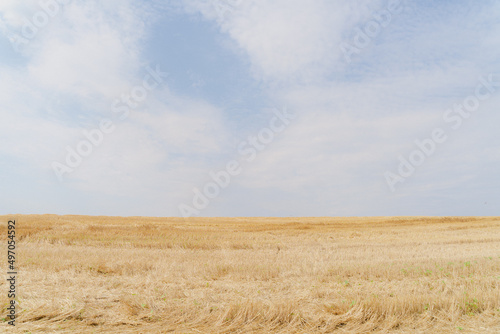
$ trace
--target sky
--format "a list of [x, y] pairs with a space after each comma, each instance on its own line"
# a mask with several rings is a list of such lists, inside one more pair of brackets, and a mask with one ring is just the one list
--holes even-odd
[[0, 1], [0, 214], [73, 214], [131, 216], [389, 216], [400, 215], [436, 216], [500, 215], [500, 113], [500, 1], [400, 0], [48, 0]]

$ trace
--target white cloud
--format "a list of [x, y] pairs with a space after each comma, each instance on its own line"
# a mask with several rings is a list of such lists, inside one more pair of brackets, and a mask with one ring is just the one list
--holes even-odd
[[178, 198], [179, 194], [195, 186], [204, 177], [211, 164], [207, 157], [224, 155], [224, 147], [227, 140], [227, 131], [222, 124], [219, 111], [205, 103], [166, 94], [168, 101], [156, 98], [161, 92], [149, 100], [147, 110], [133, 111], [128, 119], [122, 122], [116, 121], [116, 130], [105, 137], [103, 144], [72, 173], [67, 176], [68, 181], [74, 183], [78, 189], [114, 194], [132, 194], [144, 196], [148, 198]]
[[[30, 43], [24, 55], [26, 64], [17, 68], [0, 67], [0, 73], [4, 79], [0, 83], [0, 99], [2, 116], [0, 154], [21, 160], [49, 184], [58, 182], [50, 166], [53, 161], [65, 162], [67, 146], [74, 148], [84, 138], [82, 131], [98, 127], [101, 118], [111, 118], [116, 128], [111, 134], [105, 135], [103, 143], [71, 173], [65, 175], [65, 185], [77, 191], [119, 196], [127, 193], [144, 195], [143, 202], [164, 196], [165, 200], [174, 198], [180, 186], [192, 185], [207, 168], [206, 155], [221, 154], [227, 135], [219, 110], [202, 101], [171, 95], [164, 81], [163, 87], [151, 92], [138, 108], [130, 111], [130, 116], [125, 120], [119, 120], [112, 110], [112, 103], [123, 94], [127, 94], [134, 85], [141, 84], [145, 73], [145, 63], [140, 57], [142, 41], [146, 30], [146, 23], [152, 16], [147, 7], [132, 1], [85, 2], [75, 1], [65, 7]], [[3, 4], [0, 10], [11, 14], [16, 7], [15, 3]], [[19, 9], [16, 15], [26, 15]]]
[[359, 19], [368, 18], [371, 13], [380, 6], [380, 1], [352, 1], [348, 3], [336, 1], [315, 0], [311, 1], [293, 0], [266, 1], [264, 0], [240, 1], [234, 9], [224, 10], [222, 16], [218, 3], [224, 4], [224, 1], [203, 2], [196, 0], [185, 0], [188, 10], [198, 10], [208, 19], [215, 20], [220, 27], [221, 31], [228, 34], [249, 56], [258, 77], [274, 80], [301, 79], [309, 80], [340, 66], [342, 54], [339, 47], [343, 38], [344, 29], [351, 28]]
[[224, 125], [224, 121], [220, 110], [217, 109], [206, 102], [182, 97], [177, 97], [168, 92], [162, 91], [161, 98], [150, 102], [147, 113], [134, 113], [131, 117], [138, 125], [147, 128], [154, 136], [157, 141], [165, 143], [166, 149], [170, 152], [178, 154], [220, 154], [224, 152], [228, 134]]
[[[479, 31], [469, 29], [492, 17], [490, 5], [475, 7], [473, 11], [479, 17], [471, 17], [466, 8], [457, 9], [456, 16], [441, 14], [447, 9], [439, 6], [430, 14], [436, 21], [430, 20], [427, 14], [431, 7], [407, 3], [408, 12], [400, 15], [350, 64], [343, 63], [339, 44], [352, 38], [354, 27], [361, 27], [372, 18], [371, 13], [388, 5], [385, 1], [351, 2], [347, 5], [338, 2], [316, 1], [249, 1], [222, 17], [204, 2], [186, 0], [191, 10], [196, 9], [206, 18], [215, 22], [223, 33], [233, 40], [250, 59], [257, 78], [276, 83], [268, 92], [278, 102], [301, 116], [250, 164], [237, 182], [246, 189], [282, 190], [283, 204], [274, 211], [278, 214], [295, 202], [306, 213], [321, 196], [337, 198], [333, 203], [323, 202], [321, 209], [349, 214], [391, 208], [391, 199], [382, 174], [397, 164], [398, 155], [410, 153], [414, 148], [414, 140], [426, 138], [434, 128], [443, 125], [443, 112], [473, 93], [479, 78], [499, 69], [488, 55], [499, 53], [492, 43], [498, 25], [485, 27]], [[424, 189], [420, 185], [431, 181], [450, 189], [471, 178], [458, 178], [456, 173], [449, 173], [443, 182], [437, 182], [435, 173], [425, 176], [431, 170], [443, 173], [454, 168], [451, 160], [438, 158], [456, 153], [442, 148], [432, 160], [420, 169], [420, 176], [408, 182], [407, 191]], [[490, 143], [471, 138], [457, 150], [476, 152], [479, 147]], [[489, 103], [482, 103], [482, 109], [490, 114], [494, 111]], [[468, 23], [458, 28], [455, 24], [465, 17]], [[293, 194], [303, 193], [308, 200], [298, 200]], [[483, 42], [490, 46], [488, 52], [478, 47]], [[462, 161], [458, 163], [473, 168], [474, 162]], [[312, 193], [315, 200], [309, 200]]]
[[[459, 132], [451, 132], [447, 146], [426, 163], [398, 194], [390, 195], [382, 174], [397, 164], [398, 155], [409, 153], [414, 147], [413, 141], [427, 136], [434, 127], [442, 125], [443, 111], [473, 92], [479, 76], [499, 71], [497, 40], [499, 27], [493, 16], [497, 7], [486, 4], [471, 6], [473, 17], [463, 8], [452, 13], [442, 10], [454, 4], [444, 4], [436, 11], [424, 4], [409, 3], [411, 11], [394, 20], [351, 64], [345, 64], [339, 44], [352, 38], [355, 29], [370, 20], [373, 12], [386, 6], [387, 1], [265, 0], [227, 1], [236, 5], [221, 15], [211, 1], [183, 0], [188, 13], [197, 12], [218, 26], [223, 37], [230, 40], [237, 54], [250, 61], [254, 76], [264, 89], [263, 96], [276, 105], [285, 106], [298, 115], [286, 131], [277, 135], [275, 141], [244, 169], [232, 186], [245, 195], [246, 203], [238, 204], [232, 192], [223, 192], [208, 212], [221, 215], [232, 202], [232, 212], [259, 212], [262, 195], [267, 198], [266, 212], [274, 214], [361, 214], [386, 211], [395, 206], [417, 210], [408, 201], [417, 198], [420, 204], [435, 191], [447, 192], [452, 198], [454, 188], [482, 180], [477, 166], [498, 161], [497, 142], [488, 135], [495, 132], [497, 99], [488, 100]], [[64, 161], [66, 146], [74, 146], [83, 139], [82, 130], [96, 127], [102, 117], [112, 118], [117, 128], [67, 179], [63, 186], [79, 194], [86, 193], [136, 199], [137, 213], [178, 214], [176, 206], [194, 187], [203, 185], [209, 171], [226, 163], [242, 128], [247, 132], [257, 121], [246, 124], [234, 117], [231, 129], [221, 109], [199, 98], [176, 95], [165, 82], [124, 120], [118, 120], [111, 109], [113, 101], [142, 81], [149, 58], [143, 47], [152, 21], [180, 14], [178, 6], [159, 1], [145, 2], [131, 0], [89, 1], [71, 1], [32, 39], [15, 66], [0, 65], [0, 116], [0, 155], [26, 162], [21, 172], [32, 178], [40, 177], [53, 186], [55, 179], [49, 164], [54, 160]], [[38, 2], [5, 0], [0, 3], [0, 32], [9, 37], [22, 30], [24, 16], [30, 18], [39, 9]], [[163, 52], [168, 65], [168, 50], [154, 49], [158, 53]], [[469, 18], [463, 26], [454, 26], [464, 18]], [[113, 207], [120, 211], [119, 199]], [[172, 12], [157, 14], [158, 9]]]

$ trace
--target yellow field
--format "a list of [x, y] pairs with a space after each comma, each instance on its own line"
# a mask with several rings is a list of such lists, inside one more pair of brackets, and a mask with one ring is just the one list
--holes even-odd
[[[5, 274], [7, 270], [7, 220], [16, 218], [19, 312], [18, 325], [13, 329], [1, 320], [0, 332], [11, 333], [360, 333], [500, 333], [500, 218], [433, 218], [419, 217], [389, 218], [198, 218], [185, 221], [179, 218], [109, 217], [31, 215], [0, 218]], [[7, 281], [2, 279], [0, 286], [1, 318], [6, 317]]]

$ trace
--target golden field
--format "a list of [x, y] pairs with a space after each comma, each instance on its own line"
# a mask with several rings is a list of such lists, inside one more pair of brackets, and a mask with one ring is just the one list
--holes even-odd
[[[0, 320], [0, 332], [5, 333], [477, 333], [500, 333], [500, 217], [399, 217], [343, 218], [197, 218], [186, 220], [179, 218], [64, 216], [49, 215], [0, 216], [4, 274], [7, 272], [7, 220], [16, 218], [19, 317], [15, 329]], [[1, 319], [6, 318], [7, 282], [3, 279], [0, 286]]]

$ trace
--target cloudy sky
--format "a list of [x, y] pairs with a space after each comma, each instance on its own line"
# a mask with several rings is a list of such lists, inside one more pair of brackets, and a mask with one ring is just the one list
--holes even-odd
[[378, 215], [498, 215], [500, 206], [500, 1], [404, 0], [105, 0], [4, 0], [0, 1], [0, 214], [35, 213], [165, 216], [355, 216]]

